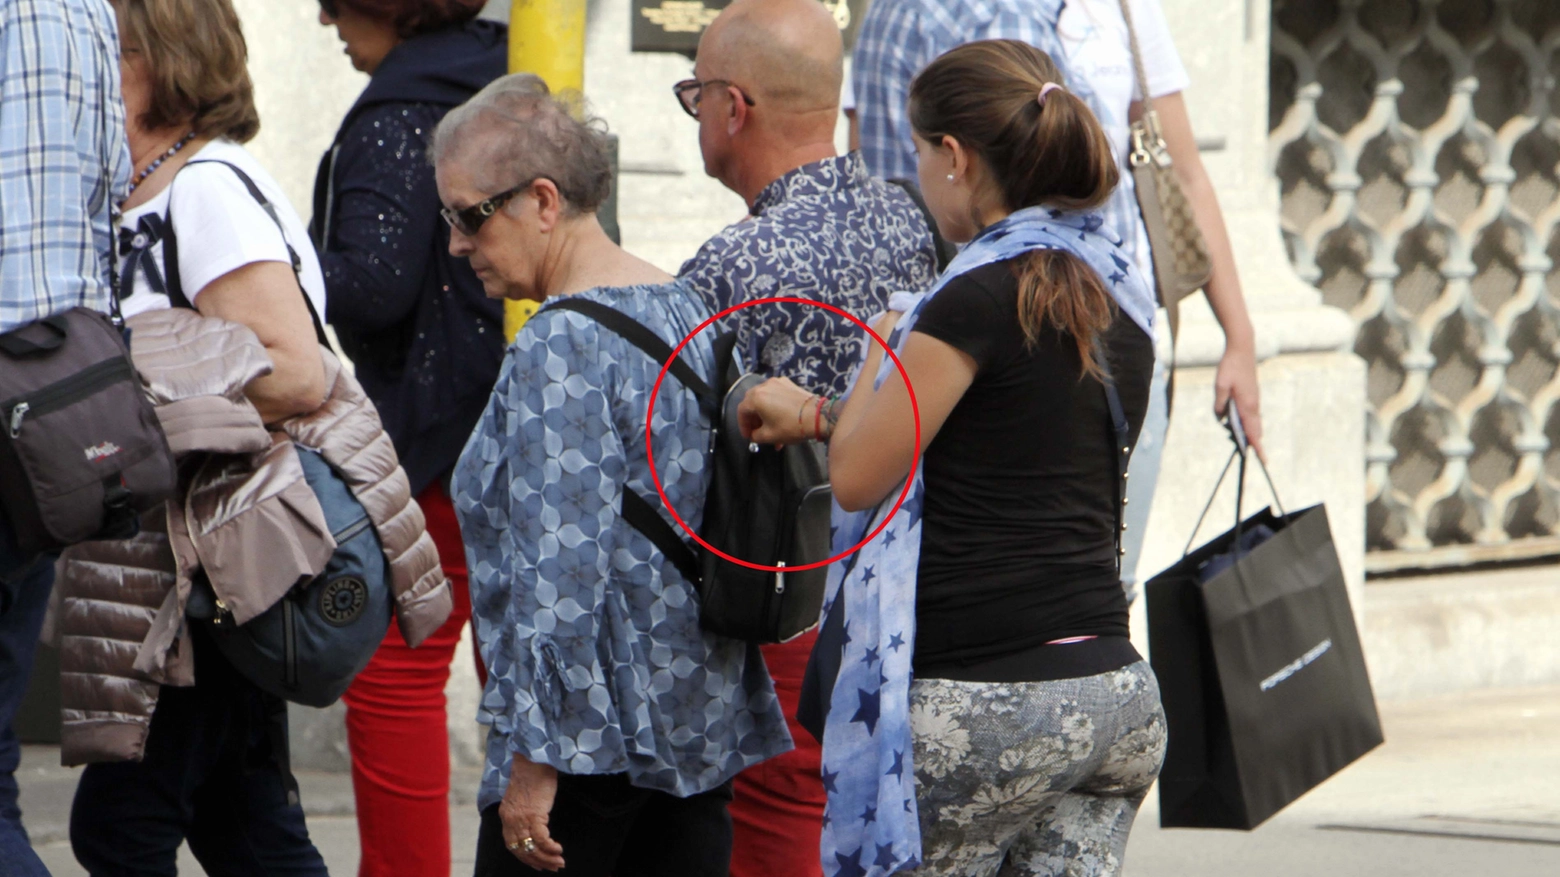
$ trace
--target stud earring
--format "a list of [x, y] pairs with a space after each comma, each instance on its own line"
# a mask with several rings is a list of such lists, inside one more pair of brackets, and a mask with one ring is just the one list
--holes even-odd
[[955, 181], [955, 175], [951, 173], [946, 176], [946, 179], [950, 182]]

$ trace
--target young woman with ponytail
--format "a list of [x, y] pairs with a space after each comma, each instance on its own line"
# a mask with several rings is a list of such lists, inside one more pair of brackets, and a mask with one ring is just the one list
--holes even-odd
[[[756, 387], [742, 403], [743, 427], [755, 441], [782, 443], [828, 438], [837, 550], [846, 550], [881, 524], [884, 530], [834, 571], [829, 608], [843, 595], [844, 637], [824, 739], [824, 779], [831, 796], [821, 852], [827, 873], [884, 874], [919, 866], [918, 874], [1119, 874], [1128, 831], [1161, 762], [1166, 729], [1154, 675], [1130, 643], [1118, 559], [1126, 457], [1144, 420], [1153, 362], [1151, 290], [1096, 213], [1119, 179], [1108, 138], [1084, 103], [1069, 93], [1052, 59], [1028, 44], [1003, 40], [965, 44], [934, 61], [914, 80], [910, 103], [923, 194], [944, 238], [968, 244], [931, 291], [904, 301], [876, 324], [904, 366], [921, 426], [916, 448], [911, 395], [900, 372], [873, 344], [851, 395], [843, 402], [811, 396], [780, 378]], [[908, 501], [893, 508], [908, 477]]]

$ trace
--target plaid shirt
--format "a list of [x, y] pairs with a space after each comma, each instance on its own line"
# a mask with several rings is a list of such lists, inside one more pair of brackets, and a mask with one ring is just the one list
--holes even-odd
[[[883, 179], [917, 179], [917, 160], [908, 113], [908, 98], [913, 78], [937, 57], [963, 44], [988, 39], [1009, 39], [1028, 43], [1046, 52], [1063, 72], [1068, 88], [1103, 119], [1111, 117], [1088, 83], [1071, 74], [1056, 28], [1063, 0], [877, 0], [870, 5], [861, 25], [853, 55], [852, 78], [860, 136], [860, 151], [871, 173]], [[1133, 177], [1124, 166], [1121, 181], [1107, 202], [1096, 210], [1124, 249], [1147, 276], [1154, 276], [1140, 233], [1141, 220]]]
[[853, 87], [857, 104], [861, 151], [870, 171], [878, 178], [916, 180], [917, 162], [907, 105], [911, 82], [916, 74], [942, 54], [962, 44], [989, 39], [1011, 39], [1043, 47], [1055, 39], [1054, 28], [1029, 0], [878, 0], [867, 8], [852, 56]]
[[125, 140], [116, 22], [106, 0], [0, 0], [0, 332], [80, 305], [107, 310], [111, 203], [118, 203], [127, 188], [130, 160]]

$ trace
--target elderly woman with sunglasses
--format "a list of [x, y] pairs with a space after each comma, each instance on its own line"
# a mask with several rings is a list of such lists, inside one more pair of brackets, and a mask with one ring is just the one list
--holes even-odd
[[[711, 425], [691, 391], [667, 379], [647, 425], [647, 411], [660, 364], [594, 319], [566, 307], [585, 301], [617, 310], [673, 345], [692, 333], [711, 313], [688, 288], [609, 241], [594, 214], [612, 184], [604, 136], [598, 123], [580, 121], [532, 75], [501, 78], [447, 116], [435, 132], [432, 151], [453, 253], [467, 256], [490, 296], [544, 302], [510, 347], [488, 406], [456, 466], [452, 487], [468, 554], [478, 644], [489, 671], [478, 719], [489, 726], [486, 765], [478, 797], [481, 814], [476, 875], [527, 875], [564, 868], [579, 877], [667, 874], [725, 877], [731, 852], [730, 779], [742, 769], [791, 748], [784, 719], [757, 648], [701, 631], [695, 589], [619, 511], [626, 490], [653, 497], [652, 464], [668, 501], [692, 527], [701, 519]], [[708, 332], [689, 341], [681, 358], [708, 379], [714, 365]]]

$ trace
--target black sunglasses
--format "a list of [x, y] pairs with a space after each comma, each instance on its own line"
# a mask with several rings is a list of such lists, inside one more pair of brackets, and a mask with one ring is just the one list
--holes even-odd
[[339, 18], [339, 7], [336, 0], [319, 0], [319, 4], [323, 12], [330, 18]]
[[695, 78], [677, 82], [672, 89], [674, 94], [683, 110], [694, 119], [699, 119], [699, 107], [702, 97], [702, 90], [707, 86], [728, 86], [735, 87], [747, 106], [752, 107], [757, 104], [742, 88], [727, 80], [715, 79], [700, 81]]
[[441, 207], [440, 214], [449, 225], [468, 237], [474, 237], [486, 221], [515, 196], [526, 190], [541, 177], [534, 177], [510, 189], [501, 192], [471, 206], [457, 210], [447, 207]]

